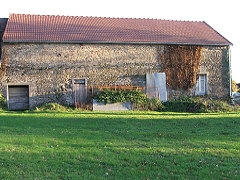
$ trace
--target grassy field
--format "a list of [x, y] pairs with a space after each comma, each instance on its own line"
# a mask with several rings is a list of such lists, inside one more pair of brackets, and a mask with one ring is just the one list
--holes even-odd
[[64, 113], [22, 112], [0, 112], [0, 179], [125, 179], [240, 179], [240, 114], [236, 113], [213, 113], [203, 114], [155, 112], [96, 112], [85, 111], [81, 112]]

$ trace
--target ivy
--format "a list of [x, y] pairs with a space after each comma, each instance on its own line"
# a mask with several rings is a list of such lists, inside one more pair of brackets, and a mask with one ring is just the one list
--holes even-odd
[[136, 90], [118, 90], [116, 91], [114, 90], [105, 89], [99, 93], [96, 97], [97, 101], [100, 102], [109, 103], [126, 102], [131, 102], [135, 103], [140, 102], [138, 103], [145, 101], [147, 97], [142, 91]]
[[166, 77], [167, 85], [171, 87], [176, 90], [176, 89], [180, 88], [185, 89], [189, 89], [193, 87], [196, 83], [197, 79], [197, 75], [202, 57], [202, 47], [200, 46], [193, 46], [173, 45], [169, 45], [164, 47], [164, 52], [163, 54], [160, 48], [159, 52], [160, 56], [159, 61], [162, 67], [162, 71], [166, 73]]

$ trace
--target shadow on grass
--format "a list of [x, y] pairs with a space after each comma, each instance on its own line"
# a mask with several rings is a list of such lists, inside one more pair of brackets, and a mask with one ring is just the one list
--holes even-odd
[[[195, 175], [190, 179], [196, 178], [196, 174], [203, 179], [204, 177], [221, 178], [223, 174], [234, 177], [228, 174], [229, 170], [239, 168], [239, 147], [238, 142], [239, 138], [240, 118], [239, 113], [226, 113], [202, 114], [155, 112], [92, 112], [6, 112], [0, 113], [0, 165], [1, 171], [0, 175], [3, 179], [7, 177], [12, 178], [22, 178], [24, 174], [30, 177], [49, 177], [66, 179], [70, 178], [83, 177], [89, 178], [92, 172], [94, 177], [106, 176], [106, 171], [114, 179], [121, 177], [120, 179], [126, 179], [133, 176], [137, 179], [147, 176], [151, 179], [155, 179], [159, 172], [166, 174], [161, 177], [168, 177], [172, 170], [180, 177], [189, 178], [189, 172]], [[226, 171], [222, 171], [220, 162], [222, 163]], [[146, 116], [146, 119], [137, 118], [142, 117]], [[3, 173], [7, 176], [1, 176]], [[185, 173], [186, 169], [189, 171]]]
[[[93, 117], [91, 113], [82, 113], [87, 116], [81, 116], [81, 114], [77, 113], [78, 117], [71, 113], [32, 113], [6, 112], [8, 113], [0, 114], [0, 133], [6, 135], [20, 136], [24, 135], [35, 136], [43, 136], [51, 138], [69, 139], [80, 138], [94, 142], [103, 141], [107, 142], [114, 141], [126, 142], [137, 141], [144, 143], [153, 141], [160, 142], [160, 140], [179, 141], [183, 141], [187, 139], [231, 139], [239, 137], [240, 120], [240, 116], [236, 116], [236, 114], [229, 114], [233, 116], [226, 116], [222, 117], [221, 114], [215, 116], [201, 115], [194, 117], [184, 118], [180, 113], [179, 118], [171, 119], [171, 113], [167, 119], [161, 116], [156, 119], [149, 117], [146, 119], [142, 119], [127, 113], [128, 116], [124, 117], [121, 113], [117, 116], [101, 116], [101, 112], [99, 116]], [[110, 115], [107, 113], [103, 113], [105, 115]]]
[[[191, 116], [202, 115], [213, 116], [220, 115], [225, 115], [230, 114], [228, 115], [235, 114], [240, 116], [240, 112], [223, 112], [215, 113], [217, 112], [211, 113], [197, 113], [179, 112], [167, 112], [161, 111], [163, 112], [153, 111], [123, 111], [119, 112], [113, 111], [74, 111], [74, 110], [72, 111], [61, 112], [55, 111], [2, 111], [2, 113], [11, 114], [53, 114], [77, 114], [82, 115], [80, 114], [91, 115], [108, 115], [127, 116], [150, 116]], [[1, 111], [0, 113], [1, 115]]]

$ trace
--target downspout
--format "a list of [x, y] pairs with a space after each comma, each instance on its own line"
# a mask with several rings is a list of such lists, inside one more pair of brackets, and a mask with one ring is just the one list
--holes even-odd
[[229, 80], [230, 90], [230, 94], [229, 94], [231, 98], [232, 96], [232, 88], [231, 90], [232, 86], [232, 79], [231, 75], [232, 77], [231, 68], [231, 55], [230, 44], [228, 47], [228, 54], [229, 68]]

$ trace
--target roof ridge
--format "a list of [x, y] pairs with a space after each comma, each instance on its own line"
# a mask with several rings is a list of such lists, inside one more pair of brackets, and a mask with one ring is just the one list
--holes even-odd
[[126, 19], [143, 20], [153, 20], [168, 21], [173, 22], [171, 21], [178, 22], [196, 22], [201, 23], [205, 21], [189, 20], [179, 20], [167, 19], [151, 18], [142, 18], [126, 17], [118, 17], [96, 16], [81, 16], [65, 15], [49, 15], [33, 14], [26, 14], [14, 13], [10, 13], [10, 15], [24, 15], [28, 16], [26, 15], [33, 16], [45, 16], [62, 17], [71, 17], [88, 18], [100, 18], [117, 19]]

